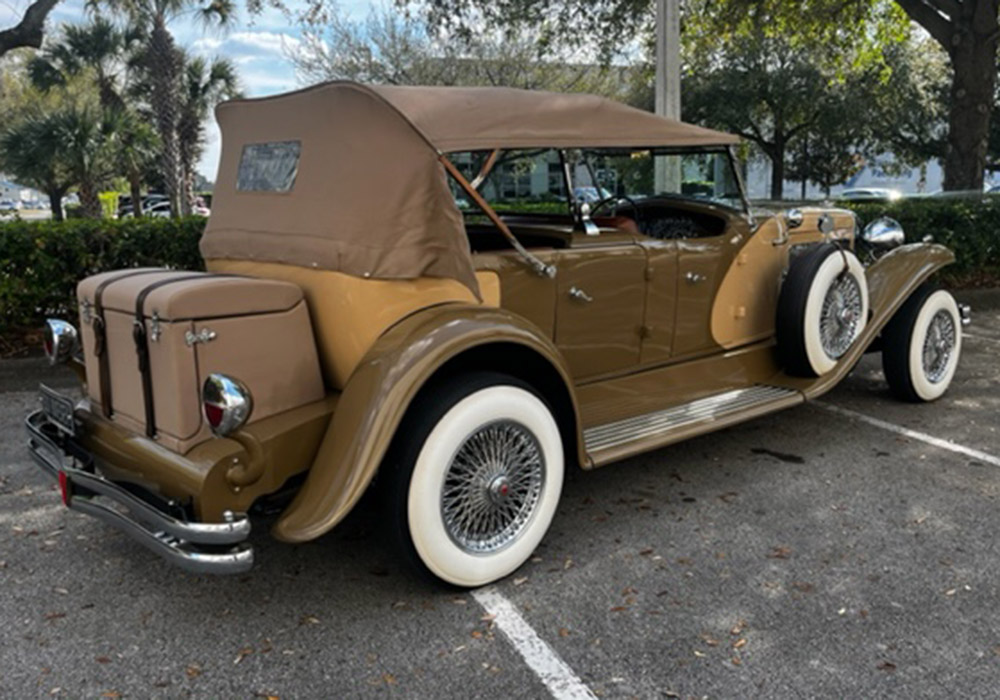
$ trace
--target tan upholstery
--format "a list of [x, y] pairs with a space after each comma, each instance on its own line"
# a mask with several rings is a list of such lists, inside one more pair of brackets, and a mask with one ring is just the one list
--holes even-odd
[[[468, 289], [456, 280], [439, 278], [422, 278], [411, 280], [387, 280], [363, 279], [342, 273], [274, 263], [226, 260], [207, 260], [209, 271], [230, 273], [295, 283], [304, 291], [309, 307], [325, 380], [331, 388], [342, 389], [367, 350], [386, 329], [404, 317], [422, 308], [448, 302], [479, 303]], [[500, 306], [499, 276], [492, 272], [476, 272], [485, 305]]]

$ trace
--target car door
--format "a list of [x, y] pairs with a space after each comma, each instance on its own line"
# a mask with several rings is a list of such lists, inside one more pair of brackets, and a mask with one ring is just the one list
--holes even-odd
[[575, 379], [579, 380], [615, 372], [635, 366], [639, 360], [645, 296], [646, 253], [628, 237], [611, 234], [589, 236], [578, 234], [571, 248], [560, 252], [558, 260], [555, 342], [563, 354]]
[[746, 235], [735, 228], [727, 226], [720, 235], [685, 238], [677, 241], [677, 299], [672, 354], [674, 358], [704, 353], [720, 347], [712, 335], [712, 312], [717, 292], [734, 259], [744, 245]]

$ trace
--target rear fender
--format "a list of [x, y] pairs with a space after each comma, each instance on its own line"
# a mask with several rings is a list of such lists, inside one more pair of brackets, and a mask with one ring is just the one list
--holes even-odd
[[815, 380], [801, 380], [800, 388], [808, 399], [816, 398], [830, 390], [846, 376], [869, 347], [877, 338], [896, 312], [915, 290], [937, 271], [955, 261], [954, 252], [938, 244], [916, 243], [899, 247], [885, 254], [866, 269], [866, 277], [869, 290], [870, 310], [870, 319], [858, 340], [832, 371]]
[[[578, 459], [585, 465], [578, 410], [569, 374], [558, 350], [537, 328], [523, 318], [502, 309], [460, 304], [447, 304], [424, 309], [399, 322], [378, 339], [349, 378], [315, 460], [301, 489], [274, 527], [273, 534], [279, 541], [296, 542], [311, 540], [330, 530], [352, 509], [371, 482], [406, 411], [420, 389], [451, 361], [468, 357], [481, 357], [491, 345], [527, 351], [550, 368], [550, 385], [553, 378], [569, 396], [562, 404], [571, 406], [572, 425], [563, 435], [575, 440]], [[478, 368], [504, 372], [503, 363]]]

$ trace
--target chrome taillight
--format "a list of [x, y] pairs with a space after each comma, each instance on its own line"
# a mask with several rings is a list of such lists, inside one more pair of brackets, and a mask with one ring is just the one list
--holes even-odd
[[64, 321], [56, 319], [50, 319], [46, 321], [43, 340], [43, 347], [51, 365], [68, 362], [78, 349], [78, 333], [74, 326]]
[[252, 395], [246, 386], [237, 379], [218, 373], [213, 373], [208, 376], [203, 385], [202, 400], [204, 415], [213, 433], [221, 437], [228, 436], [240, 428], [248, 421], [253, 409]]

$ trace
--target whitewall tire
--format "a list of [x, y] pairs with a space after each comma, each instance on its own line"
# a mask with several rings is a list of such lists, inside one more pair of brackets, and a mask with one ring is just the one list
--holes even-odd
[[868, 288], [864, 268], [854, 253], [832, 244], [823, 244], [794, 258], [780, 292], [776, 325], [779, 358], [786, 372], [795, 376], [816, 377], [830, 372], [851, 348], [866, 326], [869, 312]]
[[929, 402], [940, 398], [950, 386], [959, 362], [962, 344], [962, 330], [961, 315], [955, 299], [949, 292], [924, 285], [915, 292], [897, 312], [884, 331], [882, 355], [883, 369], [891, 391], [900, 399], [912, 402]]
[[549, 528], [561, 494], [564, 470], [564, 451], [559, 427], [547, 404], [521, 381], [503, 375], [484, 373], [459, 378], [419, 399], [402, 429], [392, 476], [394, 482], [390, 502], [400, 545], [416, 567], [449, 584], [474, 588], [501, 579], [516, 570], [530, 557]]

